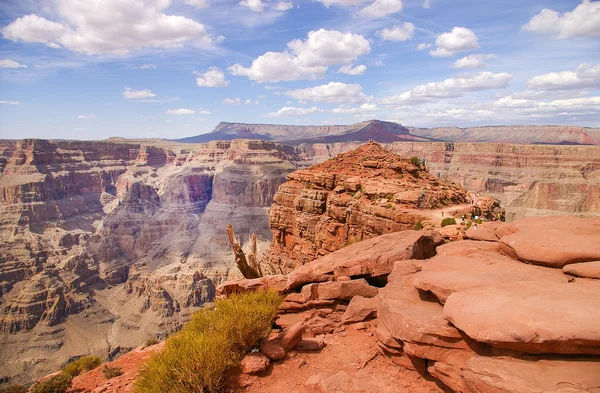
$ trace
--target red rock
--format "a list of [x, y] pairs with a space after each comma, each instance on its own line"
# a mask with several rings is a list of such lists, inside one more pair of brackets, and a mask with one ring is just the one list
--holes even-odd
[[261, 348], [261, 352], [272, 360], [280, 360], [284, 358], [286, 353], [282, 346], [272, 341], [267, 341]]
[[270, 365], [270, 361], [268, 357], [261, 353], [252, 353], [245, 356], [242, 360], [240, 364], [241, 369], [243, 373], [248, 374], [257, 374], [262, 372], [266, 370]]
[[302, 339], [302, 334], [305, 329], [305, 325], [303, 320], [283, 330], [274, 341], [283, 348], [287, 352], [294, 348]]
[[300, 292], [307, 300], [330, 300], [334, 299], [345, 300], [349, 300], [356, 296], [372, 297], [377, 295], [377, 288], [370, 286], [365, 279], [356, 279], [358, 280], [329, 282], [305, 285]]
[[397, 341], [391, 334], [384, 324], [380, 323], [377, 327], [375, 331], [375, 335], [379, 342], [385, 346], [389, 348], [397, 349], [402, 350], [402, 343]]
[[303, 339], [296, 345], [295, 349], [299, 351], [318, 351], [325, 347], [325, 344], [323, 339], [322, 338], [316, 339], [312, 339], [308, 338], [310, 339]]
[[517, 282], [510, 284], [486, 286], [452, 293], [447, 299], [443, 312], [445, 317], [454, 325], [474, 340], [490, 344], [496, 347], [532, 353], [583, 354], [600, 354], [600, 283], [589, 281], [582, 283]]
[[445, 239], [452, 241], [459, 239], [459, 238], [464, 231], [462, 230], [464, 229], [462, 225], [458, 224], [454, 225], [448, 225], [439, 229], [439, 232], [441, 236]]
[[473, 224], [465, 233], [466, 238], [469, 239], [483, 241], [491, 241], [495, 242], [499, 241], [499, 237], [497, 236], [497, 232], [498, 228], [509, 224], [502, 222], [494, 221], [496, 222], [486, 222], [478, 225], [477, 230]]
[[467, 256], [480, 253], [484, 251], [499, 251], [499, 244], [495, 242], [468, 240], [463, 240], [456, 242], [452, 242], [439, 246], [436, 250], [437, 252], [437, 256]]
[[376, 317], [379, 302], [376, 297], [368, 298], [360, 296], [353, 297], [348, 306], [348, 307], [342, 316], [342, 323], [346, 324], [364, 321], [370, 318]]
[[563, 272], [575, 276], [596, 279], [600, 279], [600, 261], [595, 261], [591, 262], [579, 263], [567, 265], [562, 268]]
[[220, 285], [217, 289], [218, 294], [227, 296], [234, 293], [240, 293], [258, 290], [267, 290], [272, 289], [281, 292], [285, 290], [288, 284], [286, 275], [268, 275], [266, 276], [254, 279], [241, 279], [232, 281], [228, 281]]
[[507, 229], [511, 234], [503, 236], [500, 240], [501, 251], [513, 258], [535, 264], [559, 268], [572, 263], [600, 260], [600, 220], [584, 219], [573, 217], [540, 217], [512, 222]]

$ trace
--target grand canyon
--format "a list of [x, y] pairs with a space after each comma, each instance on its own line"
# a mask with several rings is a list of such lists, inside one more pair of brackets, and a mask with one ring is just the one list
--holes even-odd
[[[160, 140], [54, 141], [42, 140], [2, 141], [0, 185], [2, 189], [1, 263], [0, 268], [2, 299], [0, 315], [3, 382], [26, 382], [56, 370], [73, 358], [94, 353], [110, 361], [152, 339], [163, 339], [181, 327], [193, 313], [214, 300], [219, 285], [239, 277], [225, 230], [231, 223], [244, 246], [252, 233], [257, 235], [259, 253], [276, 268], [273, 273], [286, 273], [323, 255], [388, 233], [412, 230], [416, 222], [438, 227], [444, 212], [460, 216], [477, 208], [480, 216], [495, 220], [499, 212], [508, 221], [540, 216], [574, 216], [594, 218], [600, 217], [600, 147], [596, 145], [549, 144], [582, 133], [571, 128], [549, 129], [545, 144], [522, 144], [440, 141], [455, 134], [432, 130], [418, 132], [436, 141], [424, 141], [399, 124], [375, 121], [344, 127], [315, 128], [314, 133], [283, 126], [223, 124], [201, 138], [222, 138], [224, 129], [244, 129], [243, 136], [265, 133], [278, 136], [277, 141], [253, 139], [212, 140], [204, 143]], [[346, 141], [319, 141], [349, 131]], [[432, 251], [405, 259], [431, 258], [436, 251]], [[309, 135], [317, 141], [295, 140], [299, 134]], [[409, 157], [418, 157], [420, 168], [408, 162]], [[345, 186], [327, 195], [341, 180]], [[357, 215], [345, 212], [353, 205]], [[402, 173], [402, 181], [389, 180]], [[391, 141], [397, 133], [404, 139]]]

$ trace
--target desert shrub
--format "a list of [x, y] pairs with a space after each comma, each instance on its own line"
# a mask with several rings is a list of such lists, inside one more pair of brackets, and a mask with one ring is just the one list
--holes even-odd
[[28, 388], [26, 386], [22, 385], [12, 385], [5, 388], [0, 388], [0, 393], [26, 393], [28, 392]]
[[410, 157], [410, 163], [418, 167], [420, 167], [421, 163], [420, 159], [418, 157], [412, 156], [414, 157]]
[[84, 356], [68, 364], [63, 370], [63, 372], [73, 377], [77, 376], [82, 373], [93, 369], [97, 367], [102, 363], [102, 359], [97, 356], [90, 355], [88, 356]]
[[467, 230], [472, 226], [472, 222], [470, 221], [468, 221], [465, 225], [465, 226]]
[[159, 343], [159, 341], [158, 340], [154, 338], [150, 338], [145, 342], [144, 347], [147, 347], [155, 345]]
[[110, 379], [116, 377], [117, 377], [123, 374], [122, 368], [118, 366], [110, 367], [112, 366], [103, 365], [102, 370], [103, 375], [105, 379]]
[[41, 381], [35, 384], [31, 389], [31, 393], [62, 393], [66, 392], [71, 385], [72, 380], [72, 376], [62, 371], [61, 373]]
[[414, 224], [414, 230], [422, 230], [424, 227], [422, 222], [418, 222]]
[[476, 222], [474, 223], [480, 224], [484, 221], [480, 218], [478, 218], [474, 220]]
[[180, 332], [167, 339], [164, 350], [152, 356], [142, 369], [136, 384], [136, 393], [193, 393], [216, 392], [222, 388], [227, 369], [237, 365], [248, 351], [255, 346], [270, 332], [271, 326], [277, 314], [277, 310], [282, 300], [280, 295], [275, 292], [258, 291], [253, 293], [234, 295], [227, 299], [218, 301], [213, 309], [200, 311], [194, 314], [191, 319]]
[[441, 227], [444, 227], [448, 225], [455, 225], [456, 223], [456, 222], [455, 218], [447, 217], [448, 218], [444, 218], [441, 223]]

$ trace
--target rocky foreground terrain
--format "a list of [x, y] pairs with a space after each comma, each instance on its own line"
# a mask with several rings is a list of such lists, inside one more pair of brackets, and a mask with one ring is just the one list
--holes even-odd
[[[270, 288], [286, 295], [273, 333], [258, 353], [249, 354], [229, 379], [229, 390], [233, 392], [282, 392], [363, 393], [436, 392], [485, 393], [600, 392], [600, 320], [597, 311], [600, 306], [600, 220], [578, 218], [544, 217], [520, 220], [512, 223], [490, 222], [467, 230], [465, 240], [445, 243], [437, 230], [401, 231], [376, 237], [353, 244], [301, 266], [286, 275], [273, 275], [251, 280], [243, 279], [224, 283], [216, 290], [221, 294]], [[136, 375], [148, 354], [161, 349], [157, 346], [133, 352], [112, 364], [125, 366], [127, 373], [115, 380], [102, 379], [98, 370], [75, 378], [72, 391], [131, 392]]]

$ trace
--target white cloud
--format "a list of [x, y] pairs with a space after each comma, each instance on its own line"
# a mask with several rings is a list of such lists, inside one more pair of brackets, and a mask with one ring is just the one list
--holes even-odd
[[200, 110], [196, 112], [200, 115], [211, 115], [211, 112], [207, 110]]
[[555, 72], [539, 75], [534, 77], [527, 82], [528, 88], [540, 90], [563, 90], [589, 88], [600, 88], [600, 63], [594, 66], [586, 64], [582, 64], [574, 71], [569, 71]]
[[246, 105], [248, 105], [252, 104], [252, 101], [250, 99], [246, 99], [245, 102]]
[[153, 64], [144, 64], [139, 66], [133, 67], [136, 69], [146, 70], [151, 69], [156, 69], [157, 67]]
[[3, 59], [5, 60], [0, 60], [0, 68], [27, 68], [27, 66], [23, 64], [21, 64], [15, 61], [8, 59]]
[[221, 101], [225, 104], [235, 105], [239, 105], [241, 103], [241, 99], [239, 97], [237, 98], [226, 98]]
[[389, 41], [406, 41], [410, 39], [414, 36], [415, 29], [415, 25], [409, 22], [404, 22], [403, 26], [395, 25], [391, 28], [386, 28], [382, 30], [376, 33], [384, 40]]
[[191, 115], [196, 113], [196, 111], [192, 109], [182, 108], [178, 108], [180, 109], [171, 109], [166, 111], [165, 113], [168, 115]]
[[504, 108], [529, 108], [537, 106], [536, 102], [532, 100], [515, 98], [512, 96], [507, 96], [499, 99], [493, 104], [497, 107]]
[[275, 112], [268, 113], [262, 116], [267, 117], [273, 117], [277, 118], [280, 117], [295, 117], [306, 116], [315, 113], [324, 111], [314, 106], [310, 108], [288, 107], [284, 107]]
[[287, 43], [288, 49], [284, 52], [268, 52], [255, 59], [250, 67], [246, 68], [237, 63], [229, 68], [230, 72], [237, 76], [246, 76], [251, 80], [261, 83], [287, 81], [305, 79], [316, 79], [325, 75], [329, 66], [350, 64], [360, 56], [369, 53], [371, 49], [370, 44], [362, 35], [331, 30], [320, 29], [308, 33], [307, 39], [303, 40], [296, 39]]
[[429, 52], [431, 55], [437, 57], [448, 57], [460, 52], [477, 49], [479, 46], [477, 37], [472, 30], [464, 27], [454, 27], [451, 32], [441, 34], [436, 40], [437, 48]]
[[397, 105], [405, 105], [416, 104], [439, 101], [441, 99], [458, 97], [467, 92], [506, 88], [513, 75], [506, 73], [500, 73], [482, 72], [477, 74], [451, 78], [447, 79], [442, 82], [433, 82], [417, 86], [413, 90], [405, 92], [400, 95], [387, 97], [379, 100], [379, 103], [390, 106]]
[[293, 4], [290, 2], [281, 1], [277, 3], [276, 4], [273, 8], [277, 11], [286, 11], [292, 8], [293, 8]]
[[523, 30], [534, 32], [540, 34], [551, 35], [556, 39], [568, 39], [581, 37], [596, 38], [600, 38], [600, 1], [592, 2], [588, 0], [583, 0], [584, 1], [572, 11], [561, 14], [551, 9], [544, 9], [538, 14], [533, 17], [527, 24], [523, 26]]
[[423, 8], [428, 9], [431, 7], [431, 0], [424, 0], [423, 7]]
[[427, 43], [422, 43], [417, 46], [417, 50], [424, 50], [429, 49], [432, 45], [433, 44]]
[[196, 21], [182, 16], [168, 15], [163, 12], [171, 5], [169, 0], [90, 0], [86, 1], [74, 0], [57, 0], [55, 11], [61, 22], [51, 21], [34, 13], [18, 18], [2, 29], [2, 35], [7, 39], [19, 42], [43, 43], [54, 48], [63, 47], [73, 51], [90, 55], [109, 53], [122, 54], [143, 48], [177, 48], [192, 42], [209, 42], [204, 26]]
[[373, 61], [369, 62], [369, 65], [376, 67], [383, 67], [385, 65], [382, 61], [378, 59], [378, 60]]
[[370, 97], [367, 97], [362, 90], [361, 84], [347, 84], [339, 82], [329, 82], [331, 83], [310, 88], [291, 90], [284, 93], [288, 96], [303, 102], [307, 101], [331, 103], [342, 103], [363, 102], [367, 101]]
[[13, 105], [20, 105], [20, 103], [19, 101], [5, 100], [0, 100], [0, 104]]
[[367, 68], [365, 65], [358, 65], [355, 67], [350, 66], [352, 65], [346, 65], [339, 68], [338, 73], [342, 73], [355, 76], [358, 75], [363, 75]]
[[247, 7], [253, 11], [256, 12], [263, 12], [265, 7], [267, 5], [260, 0], [243, 0], [238, 3], [241, 5]]
[[150, 89], [138, 90], [133, 90], [130, 88], [126, 87], [122, 94], [123, 98], [128, 99], [136, 99], [147, 98], [156, 97], [157, 95], [150, 90]]
[[335, 108], [331, 111], [334, 113], [345, 114], [354, 114], [374, 112], [378, 111], [380, 109], [374, 104], [365, 103], [358, 107], [341, 107]]
[[225, 78], [223, 71], [216, 67], [211, 67], [203, 73], [195, 72], [198, 77], [196, 78], [196, 82], [199, 87], [225, 87], [230, 83]]
[[210, 7], [210, 4], [205, 0], [185, 0], [185, 4], [189, 5], [196, 8], [206, 8]]
[[360, 10], [357, 14], [358, 16], [366, 18], [381, 18], [401, 11], [403, 7], [402, 0], [375, 0], [373, 3]]
[[78, 119], [89, 120], [94, 120], [98, 118], [94, 115], [90, 114], [86, 115], [80, 115], [79, 114]]
[[464, 69], [482, 68], [488, 66], [485, 62], [486, 59], [494, 58], [496, 56], [493, 54], [472, 54], [457, 60], [453, 65], [453, 68]]

